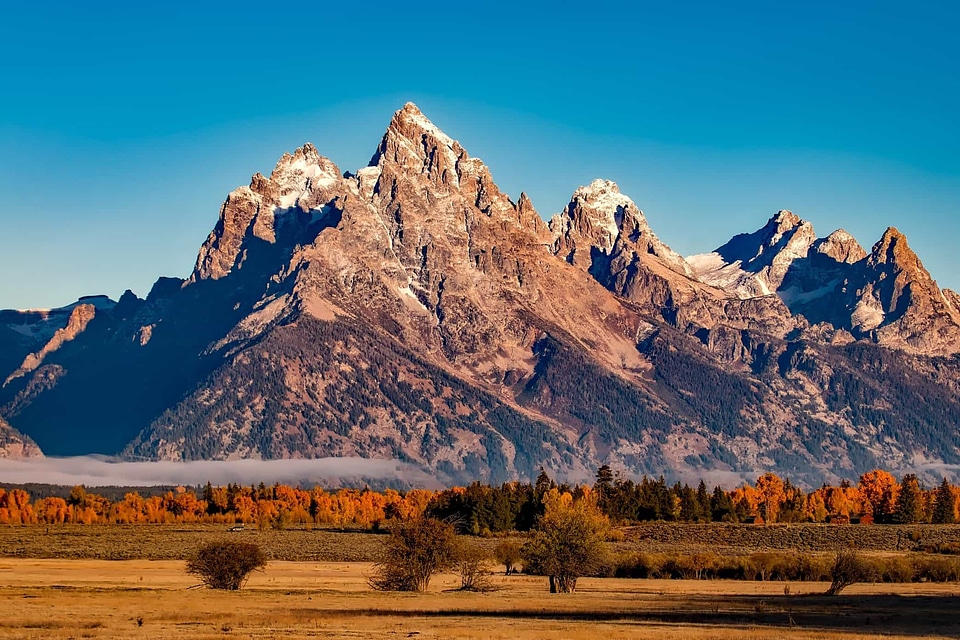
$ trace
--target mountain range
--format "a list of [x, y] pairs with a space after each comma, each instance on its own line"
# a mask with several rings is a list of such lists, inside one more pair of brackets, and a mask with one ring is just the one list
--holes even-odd
[[545, 222], [524, 193], [515, 201], [499, 190], [488, 169], [409, 103], [394, 115], [368, 166], [345, 173], [309, 143], [280, 159], [270, 176], [260, 175], [229, 194], [188, 278], [160, 278], [144, 300], [128, 291], [116, 301], [97, 295], [53, 311], [0, 311], [0, 456], [115, 454], [127, 459], [172, 460], [349, 456], [402, 459], [449, 481], [531, 478], [542, 466], [565, 478], [588, 478], [604, 462], [629, 474], [706, 475], [778, 471], [809, 485], [873, 469], [941, 469], [960, 463], [960, 295], [938, 286], [900, 232], [891, 226], [868, 251], [842, 229], [819, 239], [810, 223], [781, 210], [757, 231], [736, 236], [709, 254], [682, 257], [655, 235], [641, 210], [609, 180], [577, 188], [564, 210]]

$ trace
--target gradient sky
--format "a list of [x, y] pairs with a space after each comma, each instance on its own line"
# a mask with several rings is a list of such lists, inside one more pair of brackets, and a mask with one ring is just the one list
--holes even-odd
[[258, 170], [267, 174], [281, 154], [309, 140], [346, 172], [367, 164], [393, 112], [411, 99], [442, 129], [487, 163], [500, 187], [515, 198], [524, 190], [544, 217], [561, 210], [575, 188], [597, 177], [611, 178], [638, 204], [662, 239], [684, 255], [712, 250], [737, 233], [753, 231], [783, 207], [813, 222], [820, 236], [842, 226], [869, 248], [889, 225], [902, 230], [940, 285], [960, 289], [960, 127], [957, 116], [960, 99], [960, 11], [946, 2], [549, 3], [378, 3], [345, 1], [337, 3], [204, 3], [205, 9], [173, 3], [6, 3], [0, 30], [0, 308], [42, 308], [66, 304], [83, 295], [104, 293], [116, 298], [128, 287], [143, 297], [159, 275], [187, 276], [199, 246], [215, 224], [221, 200]]

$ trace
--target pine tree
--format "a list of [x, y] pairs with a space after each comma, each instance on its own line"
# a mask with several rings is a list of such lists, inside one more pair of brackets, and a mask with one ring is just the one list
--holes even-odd
[[917, 477], [913, 474], [907, 474], [903, 479], [901, 485], [901, 489], [896, 501], [894, 509], [893, 518], [894, 522], [898, 524], [908, 524], [920, 522], [923, 516], [923, 501], [919, 484]]
[[608, 516], [610, 513], [610, 507], [609, 502], [613, 485], [614, 475], [612, 470], [609, 465], [604, 464], [597, 470], [594, 488], [598, 494], [600, 507]]
[[708, 521], [711, 519], [711, 498], [706, 486], [705, 482], [701, 479], [698, 485], [696, 493], [700, 514], [700, 519]]
[[712, 520], [716, 522], [735, 520], [735, 508], [732, 500], [730, 496], [721, 486], [717, 485], [710, 500], [710, 512]]
[[954, 503], [952, 488], [945, 477], [942, 482], [935, 492], [932, 519], [932, 523], [937, 524], [951, 524], [955, 522]]
[[540, 500], [548, 491], [556, 486], [553, 480], [547, 474], [543, 467], [541, 467], [540, 472], [535, 481], [535, 493]]
[[699, 520], [700, 516], [700, 507], [696, 493], [692, 488], [685, 484], [675, 492], [679, 494], [680, 508], [679, 519], [683, 521], [692, 522]]

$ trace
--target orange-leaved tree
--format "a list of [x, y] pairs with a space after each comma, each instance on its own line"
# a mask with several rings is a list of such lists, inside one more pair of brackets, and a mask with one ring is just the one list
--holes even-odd
[[596, 573], [608, 562], [609, 552], [605, 541], [609, 526], [608, 518], [601, 513], [596, 503], [596, 496], [588, 491], [580, 500], [574, 500], [570, 493], [560, 493], [556, 488], [552, 488], [543, 496], [544, 513], [537, 521], [533, 538], [520, 549], [525, 569], [529, 573], [548, 576], [551, 593], [569, 593], [574, 591], [579, 577]]

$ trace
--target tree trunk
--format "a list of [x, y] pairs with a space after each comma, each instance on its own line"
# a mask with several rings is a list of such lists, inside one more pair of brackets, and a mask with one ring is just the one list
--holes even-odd
[[557, 587], [556, 576], [550, 574], [549, 579], [550, 593], [557, 593]]
[[556, 577], [556, 592], [563, 593], [573, 593], [576, 587], [577, 577], [562, 575]]

